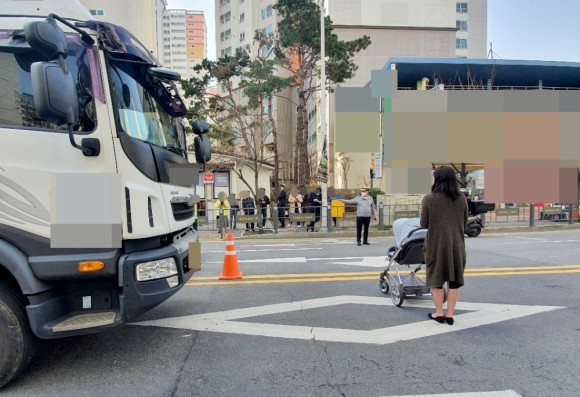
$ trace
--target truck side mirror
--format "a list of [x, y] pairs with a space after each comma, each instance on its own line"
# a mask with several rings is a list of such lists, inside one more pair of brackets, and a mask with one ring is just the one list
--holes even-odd
[[79, 117], [78, 95], [75, 82], [72, 73], [68, 68], [65, 60], [68, 51], [65, 33], [55, 24], [58, 17], [51, 14], [46, 21], [41, 22], [37, 21], [28, 23], [24, 27], [25, 38], [32, 49], [45, 58], [47, 62], [36, 62], [31, 65], [31, 81], [35, 108], [40, 117], [45, 120], [58, 125], [67, 124], [71, 145], [82, 151], [85, 156], [98, 156], [100, 152], [100, 142], [94, 138], [84, 138], [79, 146], [74, 139], [73, 126], [78, 123]]
[[196, 136], [194, 139], [194, 147], [196, 162], [199, 164], [205, 164], [211, 160], [211, 148], [209, 142], [209, 140], [206, 136], [205, 140], [202, 136]]
[[60, 56], [66, 59], [67, 53], [67, 42], [64, 32], [58, 27], [54, 18], [48, 18], [47, 21], [38, 21], [30, 22], [24, 25], [24, 32], [26, 40], [32, 49], [33, 49], [44, 57], [48, 61], [56, 59]]
[[79, 115], [77, 91], [75, 83], [71, 72], [65, 73], [58, 64], [51, 62], [37, 62], [32, 64], [31, 69], [31, 74], [32, 88], [35, 108], [41, 118], [57, 125], [68, 124], [75, 125], [78, 121]]
[[206, 134], [209, 130], [209, 125], [205, 120], [198, 118], [197, 118], [191, 122], [191, 126], [193, 133], [197, 135], [201, 135]]

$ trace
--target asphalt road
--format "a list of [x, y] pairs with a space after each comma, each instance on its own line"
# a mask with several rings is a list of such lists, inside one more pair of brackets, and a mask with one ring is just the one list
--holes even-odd
[[13, 396], [391, 396], [504, 391], [500, 396], [580, 396], [580, 231], [575, 231], [490, 235], [467, 240], [468, 266], [454, 325], [440, 325], [426, 318], [432, 306], [430, 298], [406, 299], [399, 309], [378, 288], [378, 275], [385, 267], [384, 255], [394, 239], [375, 238], [370, 246], [357, 247], [352, 239], [236, 242], [238, 264], [245, 277], [239, 281], [218, 281], [224, 258], [224, 242], [203, 243], [203, 268], [181, 292], [141, 318], [139, 322], [99, 334], [46, 342], [31, 369], [1, 395]]

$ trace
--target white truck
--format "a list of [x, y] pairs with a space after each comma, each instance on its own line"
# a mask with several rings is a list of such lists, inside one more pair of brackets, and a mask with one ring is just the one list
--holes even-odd
[[[119, 26], [95, 20], [76, 0], [0, 0], [0, 195], [0, 389], [18, 376], [33, 357], [39, 339], [58, 338], [97, 332], [126, 322], [162, 303], [180, 289], [199, 267], [190, 254], [198, 239], [194, 227], [194, 184], [187, 181], [198, 165], [188, 162], [184, 122], [186, 107], [175, 89], [180, 75], [163, 67], [131, 33]], [[195, 138], [196, 163], [205, 163], [211, 156], [206, 134], [209, 125], [199, 119], [191, 123]]]

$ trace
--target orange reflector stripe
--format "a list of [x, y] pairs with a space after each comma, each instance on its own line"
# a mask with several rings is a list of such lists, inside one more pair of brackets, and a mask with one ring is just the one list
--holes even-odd
[[78, 268], [79, 272], [96, 272], [101, 270], [104, 269], [105, 265], [103, 262], [99, 261], [84, 261], [78, 263]]

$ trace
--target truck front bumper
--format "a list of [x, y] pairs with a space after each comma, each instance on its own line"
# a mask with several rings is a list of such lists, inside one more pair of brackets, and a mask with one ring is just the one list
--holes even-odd
[[[119, 265], [119, 284], [123, 292], [120, 298], [121, 318], [123, 322], [129, 321], [153, 308], [166, 300], [182, 288], [194, 273], [189, 266], [189, 244], [197, 241], [197, 234], [191, 227], [176, 237], [172, 245], [157, 249], [140, 252], [135, 252], [120, 258]], [[137, 281], [137, 266], [143, 263], [166, 259], [171, 257], [176, 261], [177, 274], [168, 277], [146, 281]]]
[[[164, 247], [121, 255], [118, 261], [118, 278], [86, 278], [68, 282], [40, 294], [28, 296], [30, 303], [26, 308], [33, 333], [40, 338], [49, 339], [99, 332], [103, 329], [129, 321], [162, 303], [180, 290], [195, 272], [189, 266], [189, 244], [197, 241], [197, 234], [191, 226], [175, 237], [173, 243]], [[175, 264], [175, 270], [168, 277], [138, 281], [136, 268], [140, 264], [161, 261], [171, 257]]]

